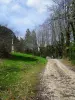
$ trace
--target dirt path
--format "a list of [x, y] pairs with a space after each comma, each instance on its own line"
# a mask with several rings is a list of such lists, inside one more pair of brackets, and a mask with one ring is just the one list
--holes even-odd
[[55, 59], [49, 59], [46, 67], [44, 72], [42, 73], [42, 77], [40, 83], [41, 88], [40, 89], [39, 94], [37, 99], [40, 100], [75, 100], [75, 72], [74, 72], [62, 64], [59, 60]]

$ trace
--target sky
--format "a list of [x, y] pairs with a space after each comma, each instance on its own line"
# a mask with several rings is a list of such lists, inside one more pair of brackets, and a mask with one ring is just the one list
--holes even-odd
[[52, 5], [52, 1], [50, 0], [0, 0], [0, 25], [5, 25], [9, 28], [11, 29], [16, 33], [18, 33], [15, 35], [18, 35], [22, 37], [26, 34], [25, 33], [26, 29], [30, 28], [29, 29], [31, 30], [35, 28], [36, 26], [40, 25], [45, 21], [48, 16], [47, 9], [47, 5], [50, 6]]

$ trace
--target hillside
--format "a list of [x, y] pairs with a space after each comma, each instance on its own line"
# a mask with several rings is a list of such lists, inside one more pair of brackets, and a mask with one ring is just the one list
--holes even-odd
[[35, 91], [36, 85], [37, 85], [39, 81], [38, 82], [38, 77], [37, 77], [38, 75], [43, 69], [46, 63], [46, 59], [39, 57], [34, 56], [26, 54], [18, 53], [16, 53], [12, 54], [12, 55], [10, 59], [0, 59], [0, 99], [3, 100], [26, 100], [24, 99], [29, 100], [34, 100], [30, 98], [33, 98], [36, 92]]

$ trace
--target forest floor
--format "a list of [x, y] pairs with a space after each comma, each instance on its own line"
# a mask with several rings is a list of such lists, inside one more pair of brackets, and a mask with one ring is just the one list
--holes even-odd
[[41, 74], [41, 78], [39, 87], [37, 97], [38, 100], [75, 100], [75, 72], [61, 62], [61, 60], [53, 59], [48, 59], [48, 62], [45, 69]]

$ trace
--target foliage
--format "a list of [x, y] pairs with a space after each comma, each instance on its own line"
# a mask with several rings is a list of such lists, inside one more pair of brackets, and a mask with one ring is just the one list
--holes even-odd
[[73, 43], [72, 42], [69, 48], [69, 57], [71, 60], [75, 60], [75, 44]]
[[0, 26], [0, 57], [8, 57], [11, 51], [12, 43], [12, 37], [14, 41], [14, 45], [15, 51], [20, 51], [19, 48], [21, 48], [20, 45], [20, 41], [19, 40], [15, 35], [12, 30], [11, 30], [5, 26]]
[[[49, 17], [45, 20], [45, 22], [36, 29], [37, 35], [38, 46], [41, 47], [43, 47], [40, 52], [43, 53], [40, 55], [44, 55], [47, 56], [47, 53], [45, 53], [47, 49], [47, 45], [50, 45], [50, 53], [48, 53], [49, 56], [53, 56], [55, 58], [61, 57], [59, 58], [66, 57], [70, 57], [71, 55], [71, 58], [75, 59], [74, 54], [74, 47], [75, 45], [71, 46], [71, 42], [75, 43], [75, 16], [74, 18], [75, 14], [75, 0], [62, 0], [58, 1], [58, 0], [57, 1], [53, 0], [54, 4], [53, 6], [48, 8], [48, 10], [50, 13]], [[72, 53], [72, 54], [69, 53], [73, 52]]]
[[32, 42], [31, 41], [32, 45], [33, 54], [36, 54], [38, 52], [38, 48], [37, 41], [36, 32], [33, 30], [31, 34]]
[[13, 32], [11, 30], [4, 26], [0, 26], [0, 57], [5, 57], [9, 54], [7, 53], [10, 53], [11, 49], [11, 44], [12, 36]]
[[0, 56], [1, 58], [5, 57], [9, 57], [9, 52], [8, 52], [5, 44], [3, 43], [1, 43], [0, 46]]
[[30, 50], [28, 51], [32, 50], [32, 47], [31, 40], [32, 42], [31, 37], [31, 33], [29, 29], [27, 29], [25, 37], [25, 50]]
[[25, 37], [25, 45], [24, 43], [25, 47], [25, 51], [26, 53], [30, 53], [37, 54], [38, 49], [37, 42], [36, 34], [34, 30], [33, 30], [31, 33], [29, 29], [27, 29]]

